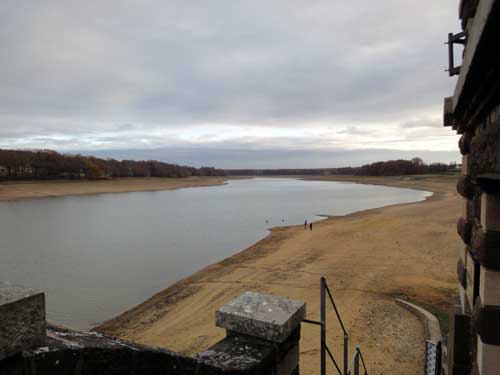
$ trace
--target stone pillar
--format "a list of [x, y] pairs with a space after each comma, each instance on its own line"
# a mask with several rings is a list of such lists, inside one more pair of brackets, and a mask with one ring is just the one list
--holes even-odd
[[462, 135], [459, 144], [460, 151], [462, 155], [462, 177], [457, 187], [459, 192], [462, 196], [462, 216], [458, 221], [457, 226], [457, 230], [463, 242], [467, 246], [459, 245], [459, 262], [457, 268], [459, 284], [459, 292], [462, 309], [461, 313], [470, 313], [473, 307], [475, 295], [474, 291], [477, 291], [477, 285], [474, 285], [475, 260], [470, 252], [468, 248], [471, 242], [472, 230], [476, 217], [478, 205], [477, 190], [475, 185], [471, 179], [470, 156], [470, 143], [473, 136], [469, 131]]
[[4, 285], [0, 285], [0, 361], [32, 347], [41, 346], [45, 344], [46, 333], [45, 310], [45, 301], [44, 294], [27, 288]]
[[251, 292], [247, 292], [220, 308], [216, 312], [216, 326], [226, 329], [228, 339], [251, 339], [274, 349], [274, 358], [270, 369], [272, 374], [281, 375], [299, 375], [299, 353], [300, 325], [306, 314], [306, 306], [304, 302], [292, 300], [287, 298]]
[[457, 224], [457, 231], [463, 242], [459, 245], [459, 258], [457, 268], [457, 273], [459, 284], [460, 305], [455, 307], [450, 316], [450, 328], [447, 341], [447, 362], [445, 374], [450, 375], [462, 375], [469, 374], [471, 369], [471, 354], [473, 346], [473, 338], [470, 328], [470, 315], [479, 292], [479, 266], [471, 246], [474, 225], [479, 217], [480, 201], [480, 192], [471, 175], [471, 160], [470, 155], [471, 144], [474, 134], [470, 132], [465, 132], [460, 139], [459, 146], [462, 157], [462, 176], [457, 186], [457, 190], [462, 196], [462, 215]]
[[[477, 364], [480, 375], [489, 375], [498, 374], [500, 369], [500, 270], [495, 262], [483, 262], [480, 267], [480, 280], [479, 295], [481, 304], [478, 308], [476, 314], [476, 326], [478, 331], [477, 344]], [[486, 240], [483, 242], [481, 251], [484, 252], [483, 258], [487, 260], [493, 259], [492, 253], [500, 252], [500, 248], [496, 240], [500, 231], [500, 195], [492, 194], [484, 192], [481, 198], [481, 225]]]

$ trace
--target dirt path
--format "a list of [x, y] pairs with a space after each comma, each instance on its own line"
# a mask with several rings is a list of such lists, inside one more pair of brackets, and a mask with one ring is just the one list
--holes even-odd
[[[360, 343], [372, 374], [422, 374], [424, 330], [418, 318], [393, 302], [396, 296], [407, 296], [417, 301], [445, 307], [455, 289], [456, 240], [455, 223], [459, 213], [459, 203], [453, 178], [429, 178], [407, 181], [377, 178], [363, 181], [388, 185], [420, 188], [435, 192], [434, 196], [422, 203], [401, 205], [366, 211], [343, 217], [330, 218], [314, 225], [313, 231], [304, 230], [303, 226], [274, 229], [271, 235], [244, 251], [205, 269], [159, 293], [143, 304], [101, 326], [101, 331], [142, 343], [166, 347], [186, 353], [193, 353], [204, 349], [224, 337], [224, 330], [214, 327], [214, 312], [218, 307], [247, 290], [276, 294], [306, 301], [309, 319], [319, 319], [319, 279], [322, 274], [327, 278], [354, 343]], [[305, 374], [319, 373], [319, 333], [316, 326], [303, 325], [301, 344], [301, 372]], [[340, 331], [330, 312], [327, 338], [340, 359]]]
[[170, 190], [189, 187], [195, 187], [221, 185], [229, 178], [226, 177], [192, 177], [188, 178], [124, 178], [104, 180], [88, 181], [70, 181], [66, 180], [44, 181], [32, 181], [0, 182], [0, 201], [11, 200], [54, 197], [77, 195], [87, 195], [107, 193], [118, 193], [144, 191]]

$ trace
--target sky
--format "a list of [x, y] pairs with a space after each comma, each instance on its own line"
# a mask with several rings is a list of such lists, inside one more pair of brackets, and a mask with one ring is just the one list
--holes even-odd
[[0, 148], [21, 149], [51, 149], [63, 152], [120, 158], [153, 159], [197, 166], [212, 165], [223, 168], [292, 168], [352, 166], [380, 160], [421, 156], [426, 162], [458, 161], [457, 136], [442, 124], [443, 98], [452, 94], [455, 81], [446, 75], [447, 53], [443, 44], [448, 32], [458, 32], [458, 0], [327, 0], [214, 0], [210, 1], [178, 0], [86, 0], [1, 0], [0, 8]]

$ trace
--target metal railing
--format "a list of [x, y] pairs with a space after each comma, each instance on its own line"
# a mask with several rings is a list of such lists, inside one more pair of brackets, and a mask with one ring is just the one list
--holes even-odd
[[[320, 351], [321, 375], [326, 375], [326, 354], [329, 357], [336, 369], [339, 375], [359, 375], [360, 360], [364, 370], [364, 375], [368, 375], [364, 359], [361, 352], [360, 348], [356, 347], [352, 363], [352, 366], [349, 366], [348, 359], [349, 336], [347, 331], [341, 318], [332, 295], [324, 277], [321, 277], [320, 282], [320, 321], [305, 319], [302, 322], [320, 326]], [[327, 294], [332, 305], [343, 333], [343, 372], [340, 368], [338, 363], [327, 344], [326, 335], [326, 298]]]
[[361, 351], [359, 347], [356, 347], [354, 355], [352, 362], [352, 372], [349, 368], [346, 374], [349, 375], [358, 375], [360, 374], [359, 369], [360, 371], [360, 361], [363, 368], [363, 373], [364, 375], [368, 375], [365, 362]]

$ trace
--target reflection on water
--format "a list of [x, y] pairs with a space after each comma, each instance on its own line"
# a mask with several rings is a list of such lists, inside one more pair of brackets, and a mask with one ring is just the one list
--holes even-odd
[[317, 220], [319, 215], [341, 215], [360, 210], [388, 205], [423, 200], [432, 193], [413, 190], [346, 183], [258, 178], [260, 179], [231, 181], [225, 186], [194, 188], [167, 191], [54, 198], [0, 203], [0, 281], [37, 288], [46, 292], [48, 319], [78, 329], [86, 329], [141, 302], [170, 284], [208, 264], [216, 262], [254, 243], [265, 235], [270, 226], [300, 224], [307, 220]]

